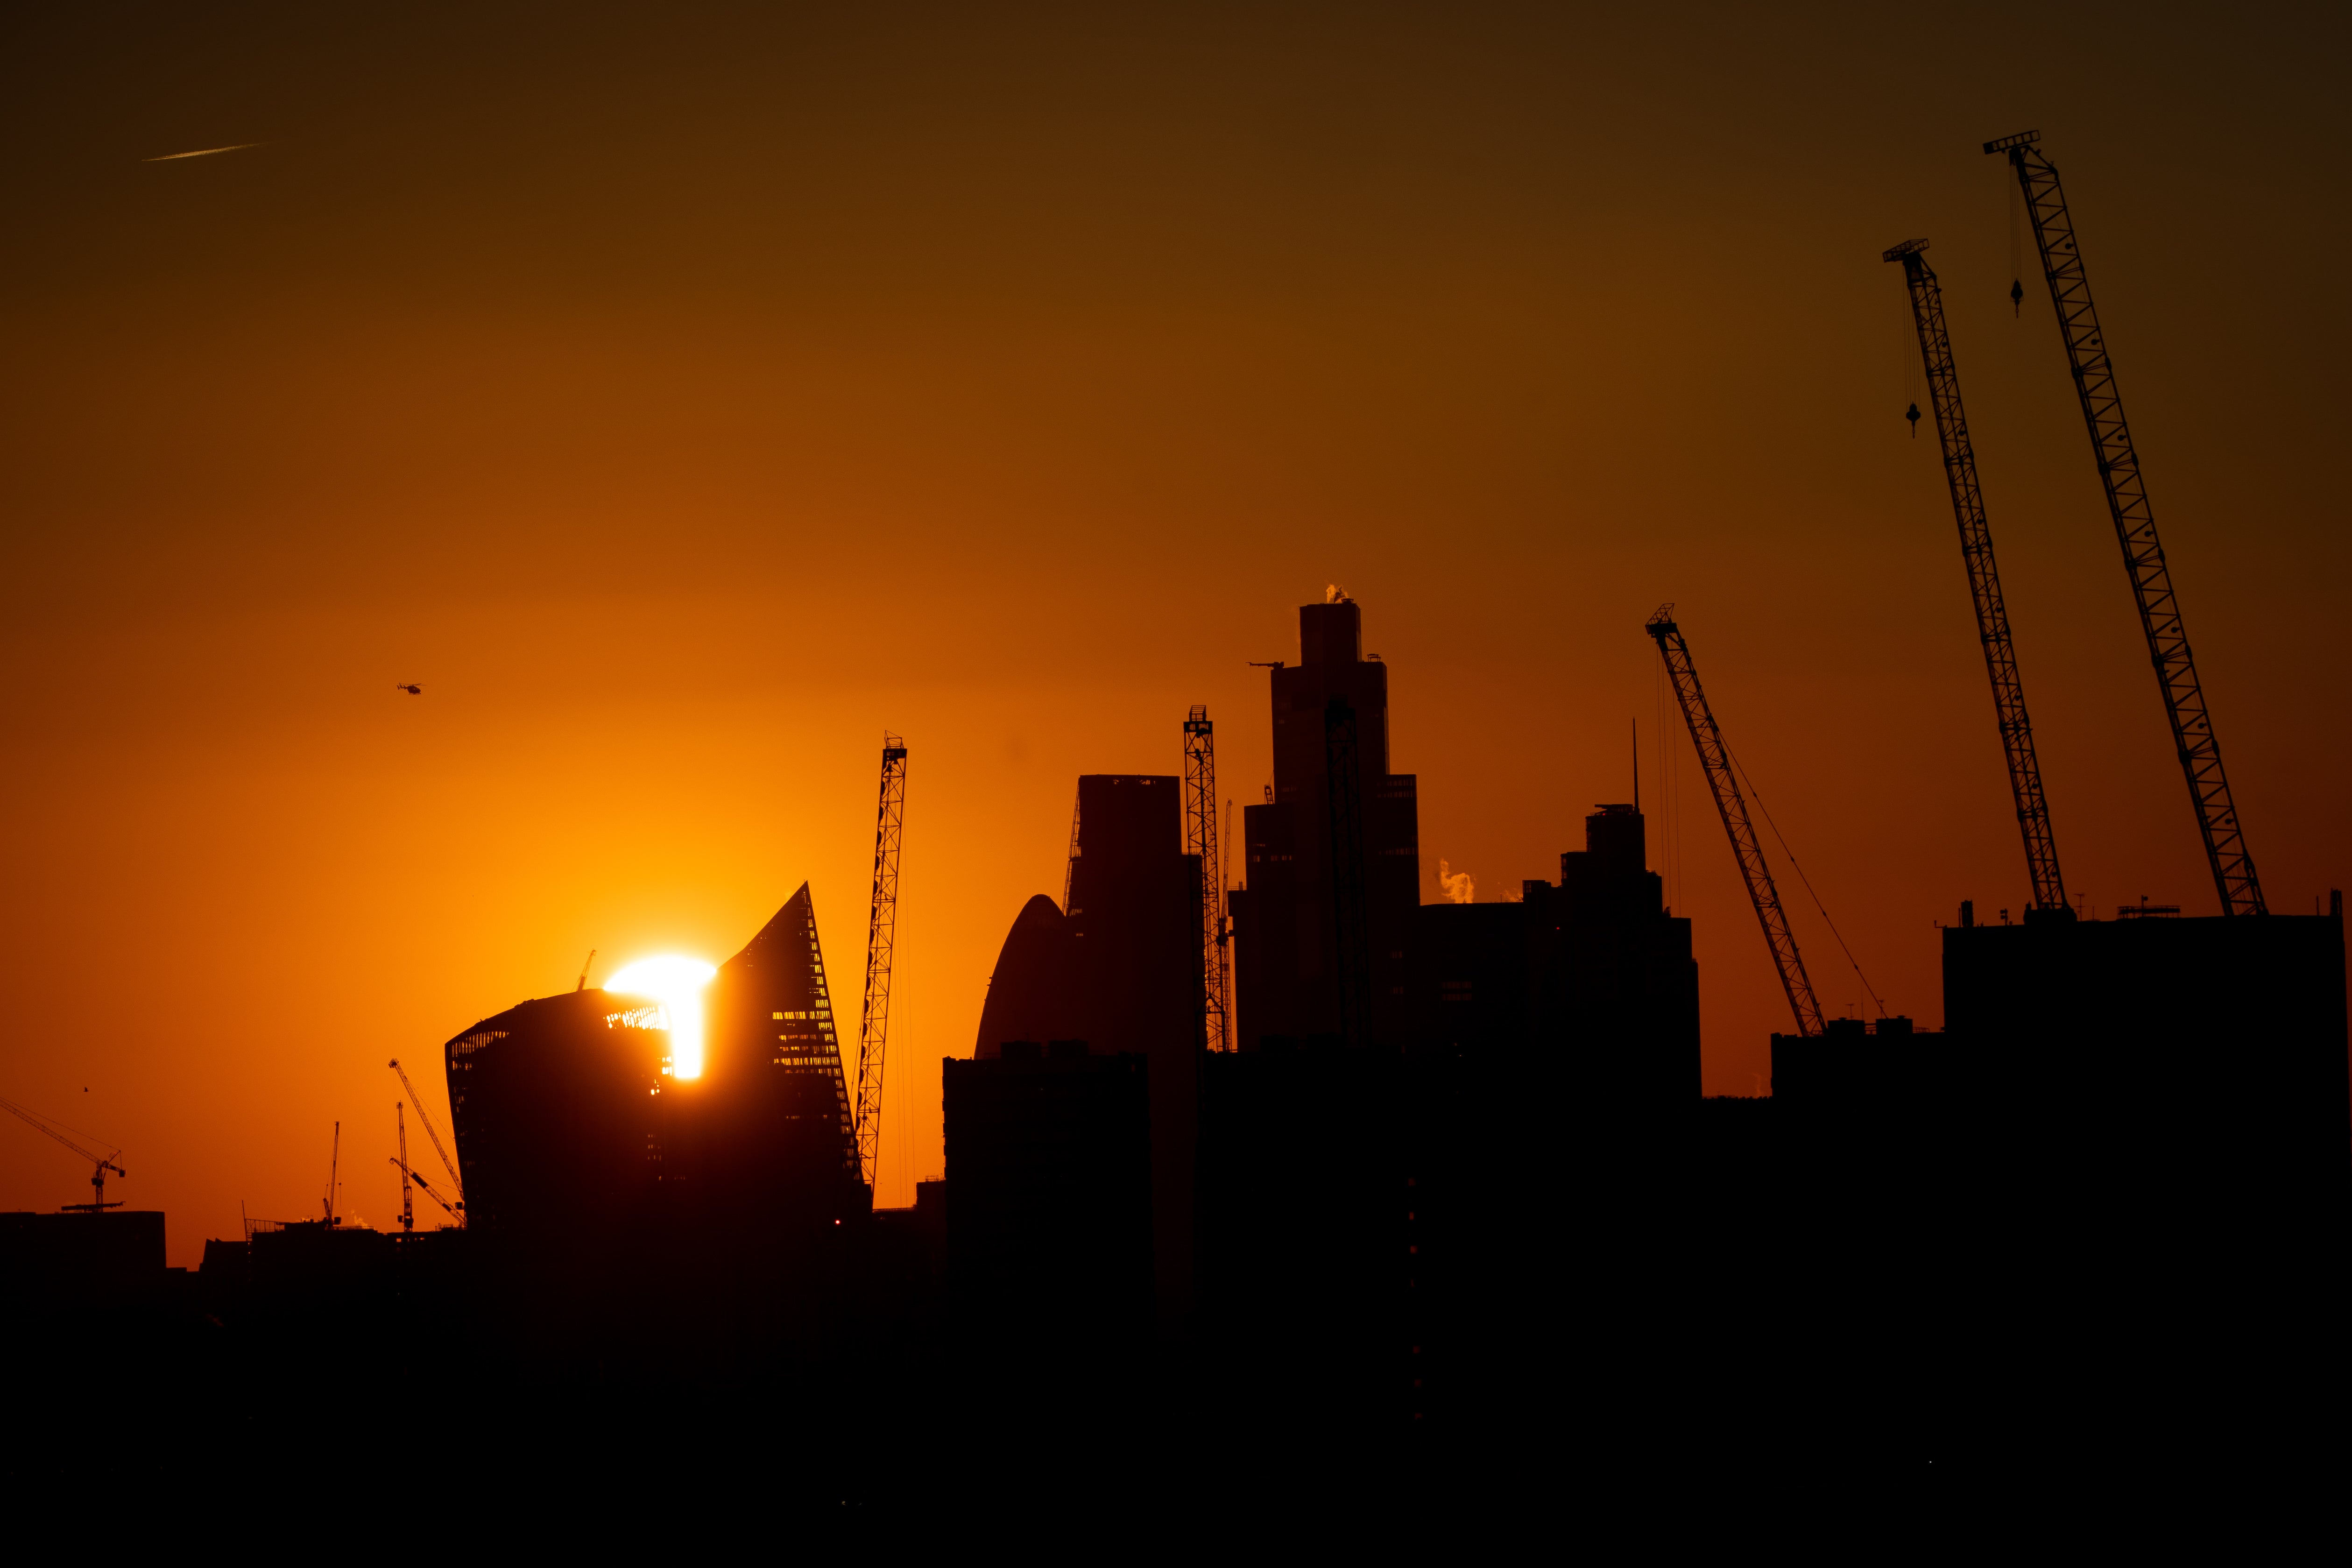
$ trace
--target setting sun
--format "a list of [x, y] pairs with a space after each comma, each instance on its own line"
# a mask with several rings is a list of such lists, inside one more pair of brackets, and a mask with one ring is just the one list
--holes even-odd
[[656, 999], [661, 1005], [670, 1041], [672, 1076], [678, 1079], [698, 1079], [703, 1070], [703, 989], [718, 973], [713, 965], [699, 960], [677, 956], [656, 956], [627, 964], [607, 981], [604, 989], [609, 993]]

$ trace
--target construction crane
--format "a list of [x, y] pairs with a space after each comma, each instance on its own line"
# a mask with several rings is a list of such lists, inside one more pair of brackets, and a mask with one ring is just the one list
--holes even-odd
[[[412, 1182], [434, 1202], [444, 1209], [459, 1226], [466, 1224], [462, 1203], [454, 1203], [436, 1193], [423, 1174], [413, 1170], [403, 1158], [394, 1158], [391, 1162], [401, 1171], [404, 1183]], [[408, 1222], [404, 1214], [404, 1229], [408, 1228]]]
[[103, 1154], [85, 1146], [69, 1134], [77, 1131], [21, 1105], [6, 1100], [0, 1100], [0, 1106], [92, 1163], [93, 1199], [89, 1203], [61, 1205], [61, 1212], [100, 1213], [123, 1205], [120, 1202], [109, 1202], [103, 1197], [107, 1173], [127, 1179], [127, 1173], [116, 1163], [121, 1150], [114, 1147]]
[[414, 1217], [412, 1182], [408, 1174], [403, 1102], [395, 1101], [398, 1158], [395, 1162], [402, 1173], [402, 1195], [401, 1227], [404, 1234], [414, 1232]]
[[[421, 1101], [396, 1058], [389, 1062], [408, 1097], [408, 1102], [418, 1105], [420, 1123], [425, 1129], [451, 1181], [456, 1198], [455, 1205], [443, 1204], [462, 1225], [464, 1205], [463, 1182], [457, 1167], [442, 1143]], [[443, 1201], [436, 1195], [435, 1202]]]
[[597, 951], [592, 949], [583, 963], [574, 992], [584, 992], [586, 980]]
[[2224, 916], [2267, 912], [2253, 862], [2247, 849], [2147, 493], [2057, 170], [2039, 148], [2039, 132], [2028, 132], [1984, 143], [1985, 153], [2006, 155], [2018, 176], [2151, 658]]
[[1824, 1031], [1822, 1012], [1734, 773], [1732, 760], [1705, 697], [1687, 644], [1674, 617], [1674, 605], [1666, 604], [1644, 626], [1655, 642], [1673, 684], [1801, 1036], [1818, 1037]]
[[1926, 375], [1993, 699], [2036, 910], [2061, 919], [2074, 918], [2063, 884], [1968, 427], [1938, 281], [1922, 255], [1930, 242], [1921, 237], [1886, 249], [1883, 260], [1902, 263], [1924, 361]]
[[878, 1177], [879, 1136], [898, 892], [908, 752], [902, 738], [884, 731], [860, 1040], [858, 1085], [854, 1123], [860, 1177], [871, 1200]]
[[325, 1224], [331, 1228], [338, 1223], [335, 1216], [335, 1203], [339, 1183], [340, 1139], [340, 1121], [334, 1122], [333, 1140], [331, 1155], [331, 1173], [323, 1205]]
[[1185, 852], [1199, 860], [1199, 882], [1196, 905], [1203, 1045], [1208, 1051], [1223, 1053], [1229, 1048], [1229, 1003], [1225, 978], [1223, 921], [1213, 727], [1205, 705], [1192, 705], [1183, 726]]

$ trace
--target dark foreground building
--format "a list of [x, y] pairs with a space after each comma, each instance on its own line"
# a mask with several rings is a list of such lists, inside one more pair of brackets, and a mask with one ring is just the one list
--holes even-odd
[[1411, 1021], [1416, 1043], [1466, 1051], [1543, 1071], [1561, 1110], [1605, 1104], [1612, 1120], [1634, 1107], [1676, 1111], [1700, 1096], [1700, 1049], [1697, 968], [1691, 955], [1690, 921], [1664, 908], [1661, 878], [1646, 868], [1645, 818], [1633, 805], [1601, 805], [1585, 819], [1586, 848], [1562, 853], [1560, 882], [1528, 880], [1516, 903], [1421, 905], [1416, 913]]
[[1148, 1059], [1138, 1054], [1093, 1055], [1084, 1041], [1034, 1042], [1004, 1041], [991, 1059], [945, 1060], [942, 1068], [947, 1192], [953, 1194], [946, 1232], [955, 1312], [961, 1329], [1025, 1357], [1041, 1342], [1076, 1351], [1087, 1364], [1139, 1358], [1152, 1342], [1153, 1312], [1152, 1200]]
[[106, 1212], [0, 1212], [0, 1311], [12, 1308], [33, 1312], [81, 1308], [131, 1300], [158, 1289], [165, 1277], [165, 1215], [160, 1211], [114, 1210]]
[[[2167, 1403], [2176, 1411], [2273, 1383], [2315, 1388], [2341, 1370], [2347, 1258], [2352, 1257], [2352, 1081], [2347, 1081], [2344, 938], [2340, 895], [2331, 914], [2186, 919], [2159, 916], [1946, 927], [1942, 937], [1948, 1037], [1959, 1070], [1942, 1089], [1969, 1130], [1984, 1173], [1969, 1227], [1979, 1279], [2002, 1282], [1990, 1295], [2030, 1287], [2039, 1304], [2029, 1342], [2012, 1347], [2020, 1365], [2063, 1359], [2084, 1400], [2124, 1410]], [[2145, 1383], [2145, 1368], [2161, 1362], [2175, 1373], [2161, 1396]]]
[[729, 1356], [746, 1351], [788, 1357], [807, 1347], [837, 1306], [843, 1222], [865, 1212], [837, 1033], [808, 889], [804, 886], [716, 977], [707, 994], [703, 1073], [689, 1081], [675, 1077], [660, 1011], [640, 1000], [587, 989], [520, 1005], [452, 1038], [444, 1052], [470, 1226], [518, 1331], [545, 1349], [655, 1341]]

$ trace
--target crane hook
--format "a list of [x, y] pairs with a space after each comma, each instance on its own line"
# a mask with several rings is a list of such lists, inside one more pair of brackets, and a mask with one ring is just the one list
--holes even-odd
[[1922, 416], [1916, 402], [1910, 405], [1905, 416], [1910, 424], [1912, 437], [1916, 439], [1917, 424]]
[[2012, 301], [2013, 317], [2018, 316], [2021, 308], [2021, 300], [2024, 293], [2021, 279], [2013, 279], [2012, 287], [2010, 296]]

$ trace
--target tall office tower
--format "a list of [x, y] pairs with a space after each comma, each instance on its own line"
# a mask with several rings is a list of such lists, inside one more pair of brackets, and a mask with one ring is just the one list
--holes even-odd
[[447, 1041], [444, 1060], [470, 1224], [497, 1251], [516, 1308], [551, 1329], [590, 1332], [634, 1310], [673, 1315], [714, 1346], [758, 1339], [783, 1321], [777, 1303], [806, 1296], [814, 1250], [865, 1205], [829, 995], [808, 888], [804, 884], [706, 990], [703, 1072], [686, 1081], [670, 1073], [670, 1036], [659, 1008], [645, 998], [584, 989], [518, 1005]]
[[[1245, 889], [1232, 893], [1241, 1047], [1255, 1050], [1267, 1039], [1341, 1038], [1354, 1044], [1401, 1047], [1410, 1035], [1409, 953], [1419, 886], [1416, 778], [1390, 773], [1386, 666], [1362, 657], [1360, 609], [1353, 601], [1336, 594], [1329, 601], [1299, 608], [1301, 663], [1272, 670], [1275, 770], [1272, 801], [1244, 807]], [[1354, 773], [1333, 789], [1333, 760]]]
[[1173, 775], [1084, 775], [1078, 781], [1078, 818], [1068, 871], [1069, 910], [1060, 912], [1044, 894], [1028, 900], [1007, 936], [985, 1005], [975, 1057], [996, 1058], [1008, 1041], [1081, 1041], [1095, 1055], [1134, 1054], [1148, 1062], [1155, 1288], [1162, 1331], [1180, 1331], [1191, 1310], [1194, 1148], [1202, 1032], [1197, 914], [1201, 866], [1183, 847], [1181, 781]]

